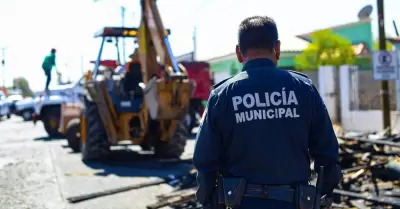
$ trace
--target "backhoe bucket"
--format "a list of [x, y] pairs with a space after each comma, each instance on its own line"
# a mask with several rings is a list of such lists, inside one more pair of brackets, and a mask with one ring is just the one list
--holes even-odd
[[150, 116], [153, 119], [175, 120], [182, 119], [187, 114], [190, 97], [193, 88], [188, 79], [178, 79], [167, 82], [161, 79], [156, 80], [155, 77], [148, 82], [144, 91], [145, 95], [145, 99], [147, 106], [149, 110]]

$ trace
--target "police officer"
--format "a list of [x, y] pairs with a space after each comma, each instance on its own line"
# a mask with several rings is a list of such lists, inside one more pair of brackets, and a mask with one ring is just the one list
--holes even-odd
[[[277, 65], [280, 55], [280, 45], [276, 24], [273, 19], [267, 17], [255, 16], [243, 20], [239, 27], [236, 51], [238, 61], [243, 64], [242, 72], [215, 85], [209, 99], [197, 137], [193, 162], [198, 171], [197, 180], [198, 184], [197, 199], [206, 208], [216, 208], [212, 206], [217, 189], [216, 184], [217, 175], [223, 171], [233, 176], [240, 177], [246, 180], [247, 187], [239, 208], [269, 208], [292, 209], [296, 208], [296, 203], [293, 199], [298, 184], [307, 184], [311, 174], [310, 167], [310, 156], [315, 159], [314, 166], [317, 173], [320, 166], [324, 166], [325, 171], [323, 189], [323, 195], [331, 196], [333, 190], [337, 185], [342, 175], [338, 162], [338, 143], [326, 108], [316, 88], [306, 76], [295, 72], [277, 69]], [[253, 191], [269, 191], [262, 194], [248, 195], [250, 185], [260, 185], [262, 189]], [[281, 190], [277, 192], [276, 188], [290, 188], [285, 191]]]

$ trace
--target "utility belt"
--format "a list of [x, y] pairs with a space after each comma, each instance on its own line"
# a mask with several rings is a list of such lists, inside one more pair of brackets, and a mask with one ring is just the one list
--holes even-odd
[[268, 185], [248, 183], [245, 179], [241, 178], [231, 177], [224, 177], [220, 176], [218, 180], [218, 203], [223, 205], [230, 209], [240, 206], [243, 197], [249, 197], [273, 200], [282, 201], [295, 204], [297, 209], [313, 209], [314, 205], [314, 201], [316, 196], [316, 187], [311, 185], [306, 184], [284, 185]]

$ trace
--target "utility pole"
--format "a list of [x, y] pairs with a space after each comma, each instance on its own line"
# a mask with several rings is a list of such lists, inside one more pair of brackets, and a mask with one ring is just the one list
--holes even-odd
[[[384, 130], [387, 130], [386, 134], [391, 135], [391, 121], [390, 117], [389, 88], [389, 84], [387, 80], [382, 80], [381, 83], [381, 95], [383, 114], [383, 126]], [[386, 50], [386, 41], [384, 17], [384, 1], [382, 0], [377, 0], [378, 14], [379, 39], [379, 46], [380, 50]]]
[[1, 60], [2, 68], [2, 73], [3, 85], [4, 89], [6, 87], [5, 80], [5, 56], [6, 48], [2, 48], [2, 62]]
[[[400, 109], [400, 80], [399, 76], [396, 80], [396, 109], [399, 113]], [[395, 45], [395, 50], [398, 61], [398, 69], [400, 69], [400, 42], [397, 41], [392, 43]], [[395, 33], [397, 37], [397, 39], [400, 38], [400, 35], [397, 28], [396, 22], [393, 19], [392, 23], [393, 23]]]
[[194, 27], [193, 36], [193, 60], [197, 60], [197, 27]]
[[[125, 9], [126, 11], [125, 7], [121, 6], [121, 13], [122, 27], [126, 26], [125, 25]], [[125, 47], [126, 49], [125, 44], [125, 38], [122, 38], [122, 42], [123, 58], [123, 62], [126, 63], [126, 52], [125, 49], [126, 51]]]

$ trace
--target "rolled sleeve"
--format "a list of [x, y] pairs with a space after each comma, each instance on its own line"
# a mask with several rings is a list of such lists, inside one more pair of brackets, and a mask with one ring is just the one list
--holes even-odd
[[203, 204], [210, 202], [211, 197], [215, 189], [215, 184], [217, 176], [217, 172], [219, 167], [220, 162], [219, 162], [221, 150], [221, 145], [222, 141], [220, 131], [216, 125], [221, 121], [217, 121], [219, 109], [218, 100], [218, 96], [212, 93], [209, 98], [206, 111], [204, 112], [202, 124], [200, 126], [197, 136], [195, 148], [193, 158], [193, 163], [198, 171], [197, 181], [198, 185], [198, 190], [196, 195], [199, 202]]

